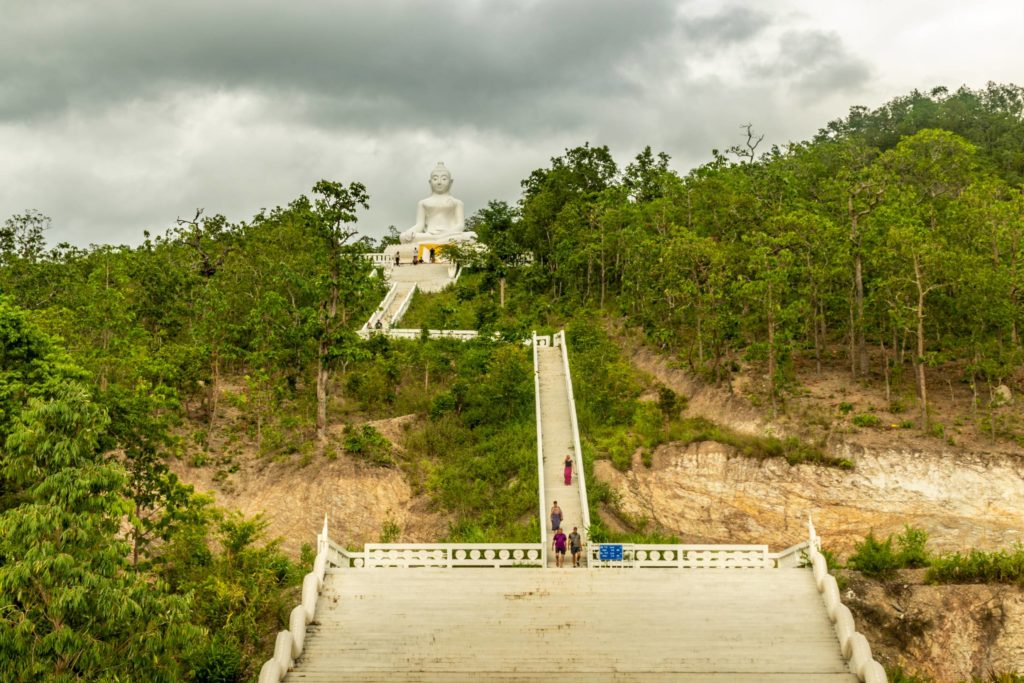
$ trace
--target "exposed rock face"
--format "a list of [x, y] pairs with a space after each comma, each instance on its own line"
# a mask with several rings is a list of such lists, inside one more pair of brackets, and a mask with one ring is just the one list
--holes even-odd
[[857, 463], [853, 471], [807, 465], [792, 466], [780, 459], [756, 460], [736, 455], [731, 447], [711, 442], [683, 447], [672, 443], [656, 449], [652, 468], [645, 468], [637, 457], [630, 472], [620, 473], [606, 460], [595, 464], [595, 476], [611, 484], [621, 497], [621, 509], [632, 516], [643, 517], [686, 541], [726, 543], [768, 543], [774, 551], [807, 539], [806, 519], [809, 512], [826, 547], [846, 554], [871, 530], [881, 537], [901, 530], [906, 523], [922, 528], [930, 533], [930, 547], [937, 550], [1008, 547], [1024, 538], [1024, 460], [1001, 454], [930, 453], [909, 451], [870, 451], [846, 446], [838, 454]]
[[[327, 513], [331, 539], [359, 546], [365, 543], [379, 541], [385, 520], [394, 521], [401, 529], [400, 542], [432, 542], [445, 534], [448, 521], [444, 516], [432, 511], [426, 498], [415, 496], [404, 474], [398, 468], [380, 468], [356, 462], [343, 454], [333, 461], [319, 455], [304, 467], [294, 461], [274, 462], [249, 453], [237, 457], [238, 470], [226, 479], [219, 479], [214, 469], [191, 467], [179, 461], [168, 463], [183, 481], [194, 486], [199, 492], [214, 492], [216, 505], [237, 510], [248, 516], [263, 512], [269, 524], [268, 533], [271, 538], [281, 536], [285, 550], [296, 555], [303, 543], [313, 543]], [[398, 418], [371, 423], [385, 436], [394, 441], [398, 441], [401, 423], [409, 418]], [[332, 430], [340, 435], [340, 426]]]
[[921, 585], [923, 570], [902, 572], [899, 579], [884, 584], [865, 580], [853, 575], [843, 598], [854, 613], [858, 628], [867, 636], [878, 659], [888, 665], [899, 665], [909, 672], [930, 677], [938, 683], [952, 683], [965, 680], [988, 680], [989, 674], [1018, 672], [1024, 663], [1024, 595], [1018, 587], [997, 585]]
[[[791, 466], [779, 458], [761, 461], [736, 455], [731, 447], [709, 442], [685, 447], [672, 443], [656, 449], [651, 469], [643, 466], [637, 456], [629, 473], [618, 472], [607, 460], [595, 463], [595, 474], [620, 493], [620, 509], [632, 516], [645, 518], [686, 542], [765, 543], [777, 551], [806, 539], [806, 514], [811, 513], [825, 547], [848, 555], [869, 530], [883, 537], [909, 524], [928, 530], [930, 549], [1006, 548], [1023, 539], [1024, 516], [1024, 460], [1005, 454], [930, 453], [906, 450], [873, 451], [845, 446], [838, 454], [857, 463], [853, 471], [807, 465]], [[881, 584], [854, 580], [844, 597], [881, 662], [933, 677], [937, 683], [955, 682], [996, 673], [1024, 671], [1024, 592], [1014, 586], [921, 586], [921, 571], [908, 583]]]

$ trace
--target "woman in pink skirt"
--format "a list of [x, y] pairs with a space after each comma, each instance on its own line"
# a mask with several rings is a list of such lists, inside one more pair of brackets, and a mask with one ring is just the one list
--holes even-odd
[[564, 482], [566, 486], [571, 485], [572, 477], [572, 472], [573, 464], [571, 456], [567, 455], [564, 462]]

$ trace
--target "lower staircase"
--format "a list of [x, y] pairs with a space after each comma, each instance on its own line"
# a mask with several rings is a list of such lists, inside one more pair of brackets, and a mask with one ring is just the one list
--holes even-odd
[[329, 569], [314, 621], [309, 627], [305, 651], [285, 680], [314, 682], [469, 683], [473, 681], [602, 683], [611, 681], [741, 683], [855, 683], [809, 569], [694, 570], [534, 570], [494, 569]]

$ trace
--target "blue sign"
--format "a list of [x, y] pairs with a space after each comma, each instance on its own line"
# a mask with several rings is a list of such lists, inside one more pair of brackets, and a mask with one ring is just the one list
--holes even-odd
[[602, 561], [623, 561], [623, 546], [620, 544], [601, 544], [599, 547], [599, 559]]

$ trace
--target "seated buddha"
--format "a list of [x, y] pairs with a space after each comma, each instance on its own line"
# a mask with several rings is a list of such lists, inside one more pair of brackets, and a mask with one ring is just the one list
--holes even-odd
[[419, 201], [417, 207], [416, 224], [400, 235], [402, 244], [431, 243], [441, 244], [474, 240], [476, 236], [475, 232], [465, 230], [464, 206], [463, 202], [453, 197], [449, 192], [452, 184], [452, 175], [440, 161], [430, 174], [429, 182], [432, 192], [431, 196]]

